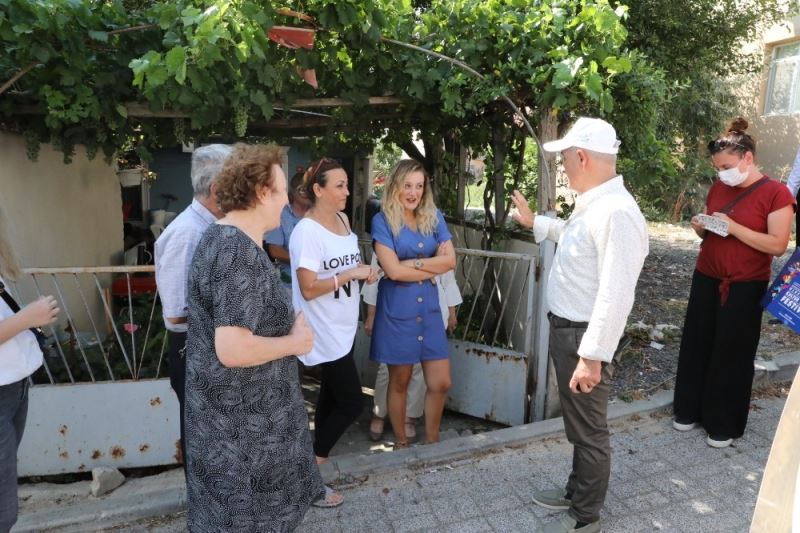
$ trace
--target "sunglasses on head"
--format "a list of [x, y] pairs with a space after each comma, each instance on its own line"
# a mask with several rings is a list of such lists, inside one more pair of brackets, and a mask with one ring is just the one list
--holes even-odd
[[307, 175], [307, 180], [315, 180], [319, 171], [323, 164], [328, 163], [338, 163], [338, 161], [332, 158], [323, 157], [312, 167], [310, 169]]
[[737, 142], [725, 139], [719, 139], [712, 141], [708, 144], [708, 148], [710, 152], [714, 153], [719, 152], [725, 150], [729, 148], [736, 147], [744, 149], [747, 149], [747, 147]]

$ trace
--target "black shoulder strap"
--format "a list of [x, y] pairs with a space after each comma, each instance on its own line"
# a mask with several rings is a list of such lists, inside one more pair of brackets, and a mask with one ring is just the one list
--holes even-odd
[[719, 212], [726, 214], [728, 214], [732, 211], [733, 207], [758, 188], [766, 183], [770, 179], [765, 175], [762, 179], [757, 182], [749, 187], [721, 209]]
[[5, 288], [5, 285], [0, 282], [0, 295], [2, 298], [11, 309], [14, 313], [18, 313], [20, 311], [20, 307], [17, 303]]
[[[20, 312], [20, 307], [10, 294], [6, 289], [4, 284], [0, 281], [0, 296], [2, 298], [15, 314]], [[45, 339], [45, 335], [42, 329], [38, 327], [28, 329], [36, 336], [41, 348]]]
[[337, 212], [337, 216], [340, 220], [344, 226], [347, 231], [350, 232], [352, 231], [349, 225], [343, 217], [341, 212]]

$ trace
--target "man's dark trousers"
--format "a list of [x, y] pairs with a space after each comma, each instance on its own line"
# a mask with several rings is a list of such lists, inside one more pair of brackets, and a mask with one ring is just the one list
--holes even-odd
[[183, 466], [185, 473], [187, 463], [186, 452], [184, 428], [185, 404], [185, 387], [186, 361], [185, 356], [186, 336], [186, 332], [175, 332], [169, 331], [169, 376], [171, 387], [176, 394], [179, 404], [180, 436], [180, 444]]
[[577, 351], [586, 328], [586, 323], [576, 323], [551, 315], [549, 347], [556, 374], [559, 396], [567, 439], [574, 446], [572, 469], [565, 489], [572, 502], [568, 513], [579, 522], [592, 523], [600, 520], [600, 511], [604, 502], [609, 482], [611, 449], [607, 421], [607, 410], [611, 372], [610, 365], [603, 363], [602, 380], [590, 393], [573, 393], [568, 386], [579, 359]]

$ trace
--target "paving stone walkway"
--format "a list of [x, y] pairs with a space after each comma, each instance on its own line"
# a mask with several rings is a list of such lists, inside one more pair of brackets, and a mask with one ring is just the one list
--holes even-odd
[[[656, 531], [691, 532], [731, 532], [748, 531], [761, 479], [777, 424], [785, 401], [785, 395], [754, 400], [746, 435], [730, 448], [719, 450], [707, 447], [702, 429], [681, 433], [672, 429], [669, 414], [661, 412], [641, 417], [637, 415], [612, 423], [613, 462], [610, 489], [602, 517], [605, 533]], [[346, 498], [345, 504], [337, 509], [311, 509], [299, 531], [303, 533], [367, 532], [532, 532], [558, 514], [535, 506], [529, 497], [534, 490], [564, 485], [571, 460], [571, 449], [562, 434], [536, 440], [530, 444], [419, 469], [399, 469], [371, 476], [362, 482], [338, 486]], [[185, 514], [181, 513], [114, 529], [118, 531], [137, 531], [176, 532], [185, 530]]]

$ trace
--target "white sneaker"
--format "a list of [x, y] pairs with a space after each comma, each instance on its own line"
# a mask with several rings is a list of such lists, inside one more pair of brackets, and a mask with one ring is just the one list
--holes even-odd
[[720, 439], [713, 437], [709, 435], [706, 440], [707, 445], [714, 448], [725, 448], [731, 445], [733, 441], [733, 438], [724, 439]]
[[676, 419], [673, 419], [673, 426], [675, 430], [682, 431], [688, 431], [693, 429], [698, 426], [696, 422], [690, 422], [686, 423], [680, 422]]

